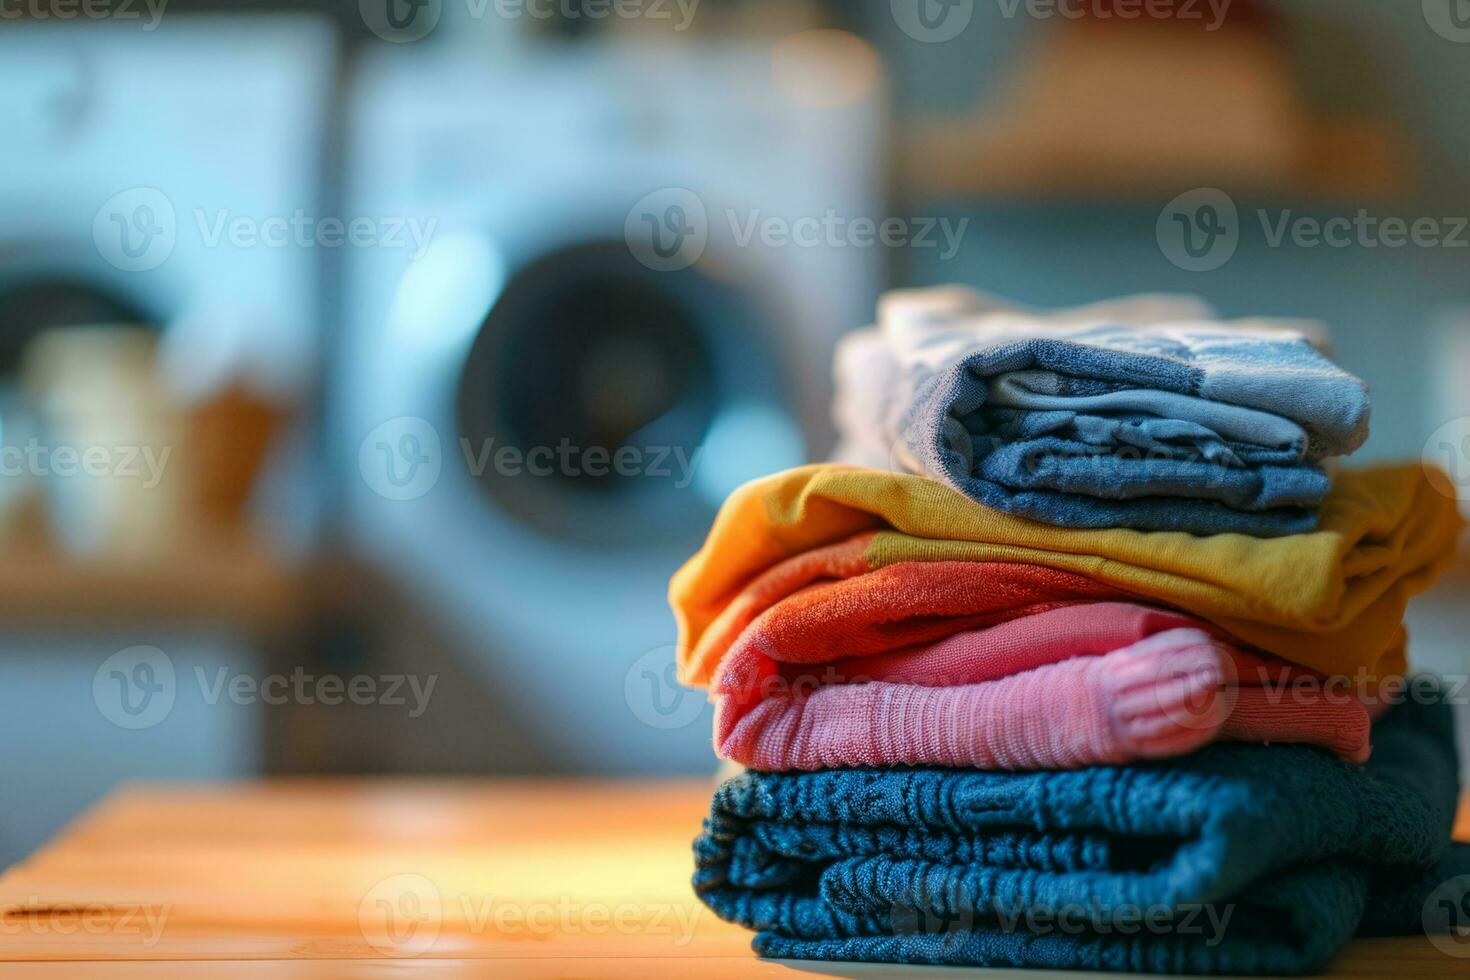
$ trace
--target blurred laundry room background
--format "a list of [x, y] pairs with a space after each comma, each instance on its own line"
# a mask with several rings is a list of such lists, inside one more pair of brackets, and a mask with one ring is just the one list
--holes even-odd
[[[713, 771], [707, 704], [675, 685], [667, 577], [698, 545], [719, 500], [744, 479], [817, 458], [831, 449], [829, 359], [837, 336], [868, 322], [883, 289], [957, 281], [1046, 307], [1147, 290], [1198, 293], [1225, 314], [1310, 317], [1327, 323], [1335, 356], [1373, 388], [1372, 458], [1438, 456], [1470, 497], [1470, 139], [1461, 94], [1470, 90], [1470, 6], [1461, 1], [1261, 0], [319, 0], [100, 0], [91, 6], [36, 0], [3, 9], [0, 54], [10, 87], [0, 109], [0, 536], [0, 702], [11, 748], [0, 765], [0, 865], [14, 861], [119, 781], [293, 773], [693, 773]], [[1415, 611], [1412, 659], [1448, 674], [1468, 668], [1463, 569]]]

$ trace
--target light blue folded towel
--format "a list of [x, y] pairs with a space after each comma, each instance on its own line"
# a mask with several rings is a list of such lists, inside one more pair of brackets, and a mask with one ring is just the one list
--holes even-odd
[[[987, 405], [1038, 412], [1069, 413], [1085, 442], [1097, 445], [1121, 444], [1162, 451], [1179, 446], [1190, 447], [1207, 459], [1241, 465], [1246, 461], [1290, 464], [1312, 456], [1307, 432], [1292, 420], [1272, 413], [1156, 389], [1083, 384], [1056, 372], [1031, 370], [1008, 373], [992, 378], [987, 391]], [[1243, 448], [1240, 456], [1230, 450], [1232, 442]]]
[[843, 438], [840, 460], [928, 473], [986, 505], [1058, 525], [1279, 535], [1310, 530], [1330, 483], [1318, 461], [1351, 452], [1367, 438], [1369, 407], [1365, 384], [1331, 363], [1308, 339], [1310, 329], [1260, 321], [1219, 322], [1193, 301], [1145, 298], [1041, 315], [1009, 308], [965, 289], [946, 289], [892, 293], [881, 304], [879, 327], [846, 337], [838, 351], [836, 419]]

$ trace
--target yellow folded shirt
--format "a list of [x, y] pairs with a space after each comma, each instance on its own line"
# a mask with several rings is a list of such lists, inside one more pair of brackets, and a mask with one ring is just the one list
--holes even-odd
[[679, 627], [679, 672], [683, 683], [708, 684], [718, 651], [694, 652], [702, 634], [747, 583], [780, 561], [866, 530], [878, 530], [863, 555], [871, 569], [906, 561], [968, 560], [1034, 563], [1080, 573], [1211, 620], [1253, 646], [1328, 674], [1390, 676], [1404, 667], [1397, 649], [1407, 598], [1426, 589], [1453, 557], [1462, 522], [1454, 500], [1435, 490], [1419, 466], [1387, 467], [1340, 473], [1321, 510], [1318, 530], [1276, 538], [1109, 529], [1071, 529], [1035, 522], [987, 508], [926, 477], [821, 463], [751, 481], [734, 492], [721, 508], [704, 546], [673, 576], [669, 595]]

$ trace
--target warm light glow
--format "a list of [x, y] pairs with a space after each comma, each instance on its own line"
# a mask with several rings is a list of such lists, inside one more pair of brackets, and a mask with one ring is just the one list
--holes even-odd
[[472, 341], [484, 317], [504, 286], [507, 275], [505, 260], [489, 241], [480, 235], [460, 233], [446, 236], [433, 242], [425, 255], [410, 263], [401, 280], [389, 314], [394, 339], [416, 347], [425, 346], [458, 351]]
[[871, 96], [879, 76], [879, 60], [876, 51], [865, 41], [845, 31], [830, 29], [814, 29], [793, 34], [777, 42], [772, 52], [772, 71], [775, 88], [781, 96], [799, 105], [815, 108], [836, 108], [853, 104]]

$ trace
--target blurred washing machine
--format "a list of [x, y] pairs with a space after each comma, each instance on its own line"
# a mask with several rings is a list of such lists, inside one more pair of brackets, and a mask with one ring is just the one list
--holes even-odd
[[[335, 85], [336, 38], [328, 23], [299, 17], [169, 17], [159, 25], [139, 6], [137, 18], [5, 23], [0, 38], [7, 92], [0, 100], [0, 393], [0, 419], [7, 448], [24, 444], [30, 407], [17, 392], [16, 372], [30, 339], [46, 329], [93, 324], [138, 324], [159, 329], [183, 392], [227, 377], [246, 380], [264, 394], [294, 400], [309, 383], [318, 321], [320, 250], [240, 245], [212, 231], [239, 218], [254, 222], [317, 209], [326, 121]], [[239, 777], [260, 771], [262, 714], [251, 708], [228, 710], [205, 702], [183, 683], [168, 718], [144, 731], [115, 725], [90, 694], [95, 673], [118, 649], [154, 643], [170, 655], [181, 679], [198, 669], [252, 671], [256, 651], [216, 629], [161, 617], [116, 624], [79, 621], [60, 600], [57, 609], [10, 621], [0, 640], [0, 678], [17, 730], [31, 733], [37, 752], [10, 753], [0, 772], [0, 864], [14, 860], [122, 779]], [[0, 476], [7, 518], [21, 519], [9, 506], [16, 475]]]
[[292, 398], [311, 383], [319, 317], [320, 248], [262, 234], [259, 230], [318, 218], [326, 124], [335, 86], [336, 36], [328, 22], [306, 17], [177, 17], [160, 26], [142, 18], [8, 24], [0, 40], [9, 85], [0, 106], [0, 168], [0, 356], [10, 368], [19, 346], [51, 322], [137, 322], [165, 328], [182, 387], [201, 386], [223, 375], [239, 375], [264, 392]]
[[[875, 53], [851, 34], [822, 31], [772, 45], [546, 45], [492, 61], [397, 49], [362, 61], [351, 86], [349, 212], [404, 227], [404, 247], [352, 249], [335, 386], [333, 431], [350, 477], [345, 518], [357, 548], [405, 588], [488, 692], [486, 713], [514, 712], [519, 745], [535, 743], [534, 767], [644, 771], [697, 768], [709, 764], [708, 706], [673, 683], [674, 626], [665, 598], [669, 574], [698, 547], [723, 496], [746, 479], [822, 456], [830, 446], [829, 359], [837, 335], [870, 319], [885, 269], [880, 250], [815, 231], [819, 223], [881, 216], [883, 87]], [[515, 760], [485, 758], [485, 767], [515, 766]]]

